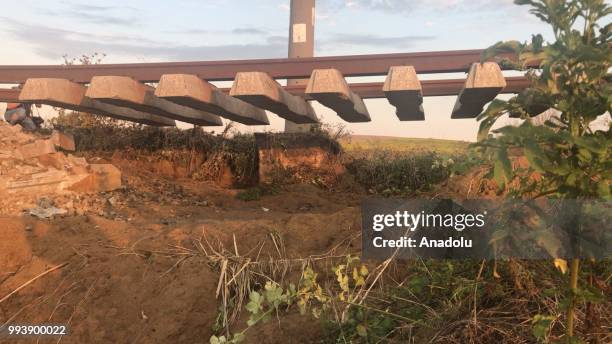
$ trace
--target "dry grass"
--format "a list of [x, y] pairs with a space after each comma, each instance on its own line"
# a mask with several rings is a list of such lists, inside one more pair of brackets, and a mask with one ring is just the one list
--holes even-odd
[[351, 152], [377, 150], [387, 150], [405, 152], [435, 152], [448, 155], [462, 154], [466, 153], [469, 142], [461, 141], [437, 139], [405, 138], [401, 137], [375, 136], [360, 135], [353, 135], [340, 138], [340, 144], [346, 151]]

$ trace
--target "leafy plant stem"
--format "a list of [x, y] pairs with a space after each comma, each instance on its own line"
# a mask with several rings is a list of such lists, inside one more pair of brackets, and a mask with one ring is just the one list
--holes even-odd
[[349, 305], [359, 307], [365, 309], [383, 314], [402, 320], [403, 320], [414, 324], [422, 322], [420, 320], [416, 320], [405, 317], [398, 314], [393, 313], [383, 310], [371, 307], [365, 305], [352, 302], [348, 301], [341, 301]]
[[570, 303], [567, 311], [566, 332], [568, 339], [568, 344], [574, 335], [574, 327], [575, 309], [576, 297], [578, 285], [578, 277], [580, 262], [579, 258], [574, 258], [571, 263], [570, 272], [570, 280], [569, 284], [570, 290]]

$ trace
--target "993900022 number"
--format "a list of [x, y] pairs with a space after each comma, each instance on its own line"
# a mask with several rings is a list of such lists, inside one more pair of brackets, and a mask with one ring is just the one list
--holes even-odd
[[36, 325], [30, 325], [21, 324], [17, 325], [7, 325], [1, 328], [0, 329], [0, 337], [5, 336], [59, 336], [68, 335], [67, 326], [63, 325], [54, 325], [50, 324]]

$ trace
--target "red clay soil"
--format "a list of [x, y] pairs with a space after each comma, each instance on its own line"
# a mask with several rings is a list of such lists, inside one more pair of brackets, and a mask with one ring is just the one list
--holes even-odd
[[[329, 192], [310, 185], [289, 186], [278, 195], [267, 196], [258, 201], [246, 202], [234, 198], [237, 191], [187, 179], [159, 178], [148, 171], [133, 169], [122, 169], [125, 187], [120, 190], [78, 198], [86, 208], [69, 210], [69, 215], [49, 220], [40, 220], [29, 215], [0, 217], [0, 324], [37, 324], [48, 323], [68, 325], [69, 334], [61, 338], [61, 343], [208, 343], [219, 314], [220, 299], [215, 296], [220, 271], [203, 254], [185, 255], [186, 250], [197, 250], [196, 240], [218, 241], [234, 251], [233, 237], [240, 255], [278, 258], [279, 254], [271, 239], [271, 232], [284, 242], [283, 258], [297, 258], [324, 253], [360, 232], [359, 197], [352, 193]], [[284, 316], [281, 327], [276, 320], [250, 329], [247, 342], [266, 343], [314, 342], [321, 336], [322, 326], [318, 321], [297, 315]], [[18, 339], [0, 339], [9, 343], [57, 342], [58, 338], [30, 337]], [[28, 283], [38, 275], [57, 266], [61, 267]], [[240, 319], [235, 326], [240, 329], [246, 320]], [[345, 246], [344, 250], [356, 251], [358, 247]]]

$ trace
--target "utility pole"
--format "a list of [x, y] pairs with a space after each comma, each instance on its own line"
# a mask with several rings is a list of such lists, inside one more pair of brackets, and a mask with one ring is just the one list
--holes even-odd
[[[291, 0], [290, 7], [290, 24], [289, 33], [288, 56], [290, 58], [314, 57], [314, 33], [315, 11], [315, 0]], [[311, 124], [297, 124], [287, 120], [285, 122], [285, 132], [299, 132], [310, 131]], [[287, 79], [288, 86], [297, 85], [306, 85], [309, 79]]]

